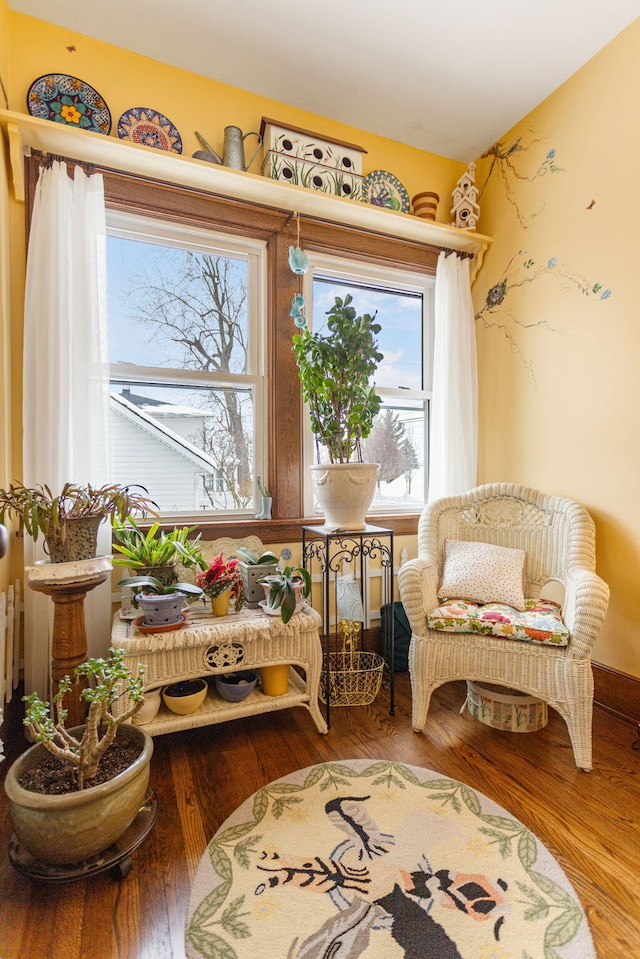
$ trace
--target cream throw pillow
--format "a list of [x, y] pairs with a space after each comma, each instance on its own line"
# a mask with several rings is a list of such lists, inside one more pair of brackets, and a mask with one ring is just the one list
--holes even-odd
[[523, 592], [523, 574], [526, 551], [483, 543], [451, 540], [447, 539], [445, 543], [445, 563], [438, 594], [439, 598], [452, 598], [468, 600], [478, 603], [503, 603], [521, 612], [526, 607]]

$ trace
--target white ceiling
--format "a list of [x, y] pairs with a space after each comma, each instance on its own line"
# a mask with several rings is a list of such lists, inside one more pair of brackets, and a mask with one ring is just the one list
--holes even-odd
[[640, 14], [640, 0], [410, 0], [211, 0], [9, 0], [10, 8], [118, 46], [276, 100], [444, 156], [467, 162], [474, 160]]

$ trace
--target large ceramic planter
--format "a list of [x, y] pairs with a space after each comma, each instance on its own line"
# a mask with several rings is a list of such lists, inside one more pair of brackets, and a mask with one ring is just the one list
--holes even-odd
[[310, 467], [315, 497], [325, 517], [325, 529], [355, 531], [364, 529], [366, 525], [366, 514], [374, 496], [379, 468], [379, 464], [359, 463], [331, 464], [314, 465]]
[[105, 850], [122, 836], [135, 817], [144, 799], [149, 779], [149, 766], [153, 750], [153, 740], [144, 730], [132, 725], [122, 725], [117, 732], [119, 737], [127, 737], [142, 744], [142, 752], [130, 767], [110, 781], [76, 792], [50, 796], [32, 792], [21, 787], [18, 780], [30, 768], [49, 754], [42, 744], [36, 744], [16, 760], [8, 770], [5, 782], [5, 791], [9, 800], [9, 811], [16, 837], [23, 848], [41, 862], [64, 864], [80, 862]]

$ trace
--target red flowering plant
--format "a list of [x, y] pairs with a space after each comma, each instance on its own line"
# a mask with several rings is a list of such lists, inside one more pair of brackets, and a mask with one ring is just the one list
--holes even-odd
[[196, 575], [196, 585], [200, 587], [207, 596], [212, 597], [218, 596], [230, 588], [236, 610], [240, 609], [244, 600], [242, 577], [239, 561], [235, 558], [225, 561], [222, 550], [208, 567], [201, 561], [202, 572]]

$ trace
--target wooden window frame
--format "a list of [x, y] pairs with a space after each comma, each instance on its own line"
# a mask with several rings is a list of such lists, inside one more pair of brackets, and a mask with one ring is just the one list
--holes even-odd
[[[275, 426], [269, 429], [266, 450], [273, 519], [269, 521], [240, 519], [202, 522], [203, 538], [245, 535], [253, 531], [266, 543], [295, 541], [301, 539], [301, 524], [317, 522], [317, 517], [303, 517], [303, 489], [304, 477], [302, 407], [299, 381], [291, 341], [294, 328], [289, 316], [291, 300], [298, 291], [298, 277], [291, 272], [288, 263], [288, 247], [298, 243], [307, 251], [328, 254], [404, 271], [435, 275], [440, 247], [399, 239], [303, 215], [297, 220], [291, 212], [102, 168], [106, 205], [111, 209], [214, 231], [265, 240], [267, 252], [267, 281], [265, 366], [267, 421]], [[416, 533], [418, 514], [376, 515], [376, 525], [392, 527], [397, 534]], [[30, 223], [40, 160], [34, 156], [26, 160], [25, 205], [27, 228]], [[67, 160], [71, 174], [75, 161]]]

